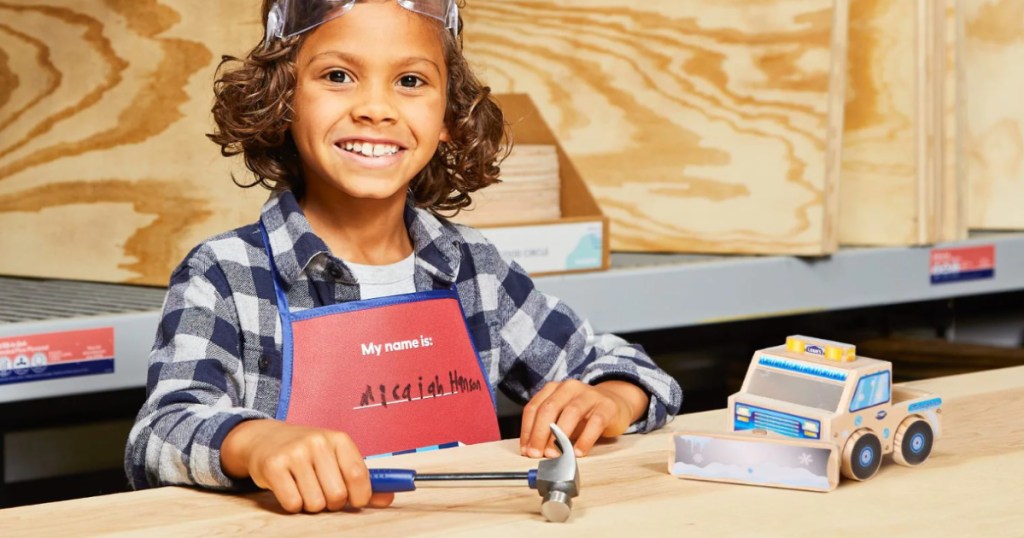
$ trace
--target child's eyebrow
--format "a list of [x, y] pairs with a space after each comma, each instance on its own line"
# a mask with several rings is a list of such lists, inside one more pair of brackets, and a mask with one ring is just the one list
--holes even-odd
[[[329, 50], [317, 54], [311, 57], [305, 64], [307, 67], [319, 59], [325, 57], [333, 57], [338, 58], [345, 62], [360, 68], [365, 67], [366, 62], [359, 57], [351, 54], [336, 50]], [[423, 62], [428, 63], [432, 66], [439, 76], [443, 73], [439, 64], [430, 58], [419, 56], [411, 56], [400, 59], [394, 63], [395, 67], [406, 67], [414, 64]]]
[[425, 57], [414, 56], [412, 57], [408, 57], [399, 62], [396, 62], [396, 66], [400, 67], [404, 67], [409, 66], [413, 64], [424, 62], [431, 64], [439, 76], [441, 75], [442, 71], [440, 66], [434, 61], [430, 59]]
[[339, 58], [344, 61], [361, 67], [363, 64], [362, 60], [355, 56], [347, 53], [335, 50], [329, 50], [317, 54], [313, 56], [306, 63], [306, 67], [323, 57], [334, 57]]

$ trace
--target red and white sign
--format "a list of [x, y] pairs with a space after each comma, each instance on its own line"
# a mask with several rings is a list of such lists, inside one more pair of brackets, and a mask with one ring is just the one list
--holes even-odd
[[114, 328], [104, 328], [0, 338], [0, 385], [4, 384], [108, 373], [114, 372]]
[[996, 254], [994, 245], [981, 245], [977, 246], [952, 248], [936, 248], [931, 251], [929, 269], [931, 284], [994, 278]]

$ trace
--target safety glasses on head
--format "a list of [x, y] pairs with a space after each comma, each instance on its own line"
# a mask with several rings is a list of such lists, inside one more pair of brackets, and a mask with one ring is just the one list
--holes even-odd
[[[284, 39], [300, 34], [345, 14], [360, 0], [277, 0], [271, 8], [266, 21], [266, 39], [264, 45], [269, 45], [274, 39]], [[443, 23], [446, 29], [452, 32], [455, 37], [459, 34], [459, 11], [455, 0], [395, 0], [398, 5], [410, 11], [433, 18]]]

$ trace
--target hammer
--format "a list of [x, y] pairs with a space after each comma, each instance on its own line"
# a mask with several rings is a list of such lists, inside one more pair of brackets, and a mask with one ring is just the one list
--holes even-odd
[[375, 493], [402, 492], [416, 490], [416, 482], [457, 481], [506, 481], [525, 482], [532, 489], [536, 489], [542, 498], [541, 513], [548, 521], [565, 522], [571, 514], [572, 498], [579, 494], [579, 471], [571, 441], [558, 426], [552, 423], [550, 427], [556, 439], [556, 443], [562, 454], [558, 458], [541, 461], [536, 469], [523, 473], [512, 472], [420, 474], [413, 470], [405, 469], [373, 469], [369, 470], [372, 488]]

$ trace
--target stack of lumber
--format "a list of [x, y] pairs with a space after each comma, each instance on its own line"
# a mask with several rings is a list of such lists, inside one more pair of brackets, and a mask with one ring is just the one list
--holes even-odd
[[452, 220], [473, 226], [481, 226], [525, 223], [557, 220], [561, 218], [560, 200], [561, 188], [557, 150], [554, 145], [514, 145], [511, 152], [501, 165], [500, 183], [492, 185], [472, 194], [473, 207], [460, 213]]
[[645, 2], [618, 0], [470, 0], [465, 7], [465, 53], [483, 79], [499, 93], [525, 92], [534, 100], [611, 222], [613, 250], [826, 254], [836, 249], [836, 226], [847, 40], [848, 0], [720, 0]]

